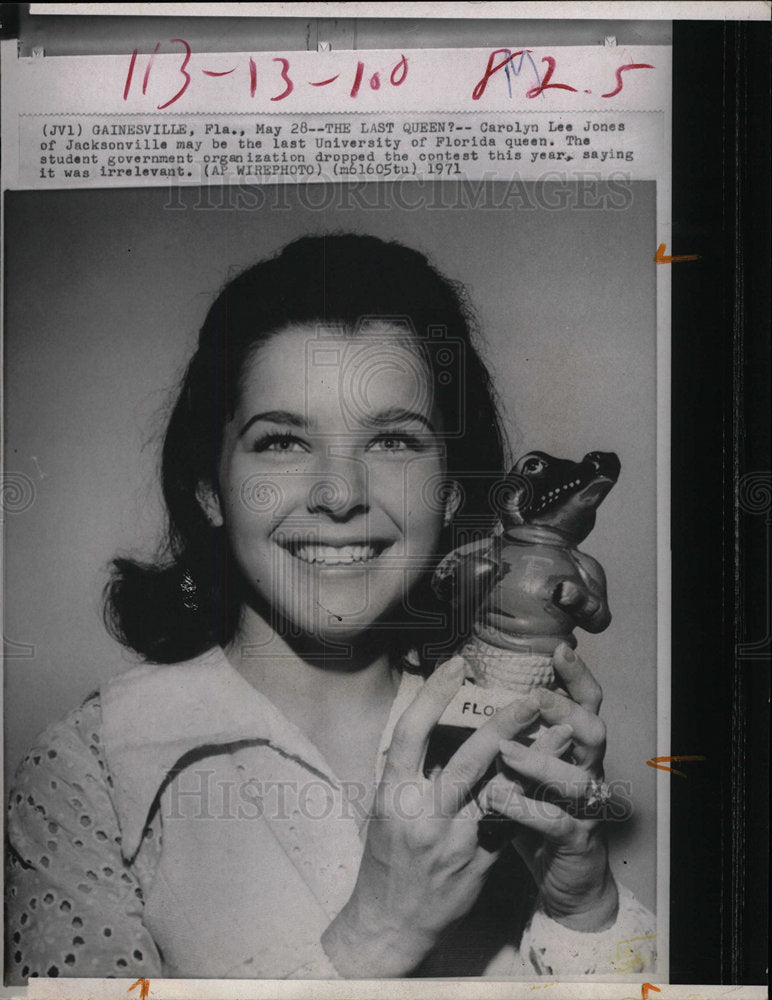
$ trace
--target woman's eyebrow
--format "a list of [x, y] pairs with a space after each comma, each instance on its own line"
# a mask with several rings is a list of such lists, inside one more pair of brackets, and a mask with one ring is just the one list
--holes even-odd
[[272, 410], [258, 413], [249, 418], [249, 419], [239, 431], [237, 437], [242, 437], [253, 424], [258, 421], [264, 421], [279, 424], [288, 425], [301, 428], [305, 428], [307, 424], [306, 418], [288, 411], [278, 410]]
[[368, 414], [364, 423], [378, 427], [385, 426], [396, 423], [406, 423], [415, 421], [419, 422], [432, 432], [436, 430], [429, 418], [420, 412], [396, 407], [379, 411], [374, 414]]

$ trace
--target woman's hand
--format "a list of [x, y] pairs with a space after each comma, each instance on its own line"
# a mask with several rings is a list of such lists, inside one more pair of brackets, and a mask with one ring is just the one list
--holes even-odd
[[[558, 647], [553, 664], [570, 697], [546, 690], [539, 693], [541, 718], [551, 726], [529, 748], [512, 741], [504, 741], [500, 747], [505, 770], [486, 785], [479, 802], [485, 809], [516, 820], [523, 828], [513, 842], [531, 870], [539, 889], [541, 904], [548, 916], [576, 930], [598, 932], [615, 922], [618, 901], [616, 885], [609, 868], [606, 844], [598, 817], [583, 815], [582, 805], [592, 792], [591, 781], [602, 781], [606, 731], [597, 714], [602, 698], [601, 689], [586, 666], [567, 645]], [[572, 764], [560, 758], [571, 747]], [[512, 781], [513, 773], [522, 781]], [[538, 787], [538, 797], [532, 797]]]
[[496, 856], [478, 844], [478, 822], [482, 814], [473, 797], [475, 787], [499, 752], [500, 743], [528, 728], [539, 716], [539, 701], [533, 696], [505, 708], [467, 739], [444, 768], [425, 778], [421, 769], [430, 733], [462, 682], [466, 663], [456, 656], [436, 670], [396, 725], [382, 780], [376, 794], [357, 882], [350, 900], [323, 935], [322, 946], [340, 974], [347, 978], [399, 977], [409, 974], [434, 946], [444, 930], [472, 907]]

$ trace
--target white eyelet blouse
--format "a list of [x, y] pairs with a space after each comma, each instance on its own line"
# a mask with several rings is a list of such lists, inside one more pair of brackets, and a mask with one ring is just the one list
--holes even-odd
[[[136, 667], [107, 684], [100, 693], [42, 734], [21, 765], [8, 800], [7, 975], [14, 984], [38, 976], [181, 978], [339, 978], [320, 945], [321, 935], [352, 893], [362, 852], [357, 817], [338, 780], [313, 744], [233, 669], [220, 649], [183, 664]], [[525, 927], [513, 917], [511, 936], [490, 955], [469, 927], [447, 975], [484, 975], [520, 979], [655, 971], [654, 918], [621, 886], [617, 923], [597, 935], [568, 930], [536, 909]], [[380, 744], [378, 780], [395, 723], [422, 685], [422, 678], [405, 673]], [[442, 960], [431, 974], [442, 975]]]

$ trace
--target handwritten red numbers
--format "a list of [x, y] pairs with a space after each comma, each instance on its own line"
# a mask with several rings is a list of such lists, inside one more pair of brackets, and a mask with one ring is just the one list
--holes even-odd
[[[503, 69], [510, 78], [510, 70], [516, 76], [520, 75], [524, 65], [529, 65], [536, 79], [536, 84], [528, 89], [525, 94], [526, 99], [533, 99], [543, 95], [548, 90], [562, 90], [576, 93], [579, 89], [564, 82], [552, 82], [556, 69], [556, 59], [549, 55], [542, 57], [541, 62], [547, 65], [546, 71], [542, 78], [531, 56], [532, 50], [525, 49], [512, 52], [508, 49], [496, 49], [490, 53], [485, 71], [473, 89], [471, 98], [476, 101], [484, 96], [489, 80]], [[628, 63], [617, 68], [615, 72], [616, 88], [599, 96], [607, 99], [615, 96], [621, 92], [623, 87], [622, 73], [634, 70], [653, 69], [654, 65], [641, 63]], [[515, 66], [515, 59], [519, 59], [519, 64]], [[504, 56], [497, 62], [498, 56]]]
[[[490, 80], [502, 70], [506, 73], [510, 96], [512, 79], [520, 75], [526, 67], [535, 83], [526, 89], [525, 96], [529, 100], [545, 96], [547, 91], [558, 90], [578, 93], [578, 88], [565, 81], [557, 83], [557, 59], [550, 55], [543, 56], [540, 63], [547, 66], [542, 76], [529, 49], [514, 51], [504, 48], [491, 51], [484, 72], [472, 90], [472, 100], [477, 101], [483, 97]], [[267, 85], [273, 92], [268, 95], [271, 102], [283, 101], [297, 89], [289, 58], [279, 55], [271, 60], [280, 68], [274, 72]], [[176, 72], [181, 80], [179, 87], [167, 100], [157, 105], [158, 111], [167, 108], [179, 100], [188, 90], [193, 80], [193, 75], [189, 68], [193, 54], [188, 42], [180, 38], [170, 39], [170, 44], [183, 46]], [[365, 62], [357, 59], [348, 96], [356, 99], [366, 79], [371, 91], [381, 90], [383, 73], [379, 70], [371, 71], [368, 77]], [[653, 65], [645, 63], [628, 63], [615, 68], [615, 88], [599, 95], [605, 99], [613, 98], [623, 90], [623, 74], [635, 70], [655, 69]], [[408, 57], [402, 54], [389, 73], [388, 81], [392, 87], [400, 87], [408, 76]], [[146, 96], [156, 57], [161, 46], [159, 41], [147, 58], [141, 82], [141, 94]], [[138, 59], [138, 50], [134, 49], [131, 55], [123, 89], [123, 100], [127, 101], [132, 89]], [[256, 60], [250, 56], [248, 61], [249, 95], [254, 99], [258, 94], [258, 69]], [[224, 70], [202, 68], [199, 73], [210, 78], [218, 78], [228, 76], [236, 71], [237, 65]], [[338, 73], [320, 81], [305, 80], [301, 82], [313, 87], [325, 87], [333, 84], [345, 74]]]
[[138, 53], [136, 49], [134, 49], [131, 58], [124, 88], [123, 97], [124, 101], [127, 100], [132, 81]]
[[[289, 57], [279, 56], [271, 60], [279, 66], [278, 75], [275, 71], [269, 86], [276, 91], [269, 96], [271, 102], [283, 101], [295, 91], [296, 85], [292, 75]], [[180, 53], [181, 61], [176, 71], [183, 80], [178, 90], [164, 102], [157, 105], [157, 110], [163, 110], [178, 101], [190, 87], [194, 76], [188, 69], [193, 54], [190, 46], [183, 38], [170, 39], [171, 44], [181, 45], [184, 51]], [[397, 87], [403, 84], [408, 75], [408, 58], [402, 54], [392, 68], [388, 78], [391, 86]], [[123, 89], [123, 101], [128, 100], [132, 87], [138, 59], [138, 50], [134, 49], [131, 55]], [[142, 79], [141, 94], [146, 97], [151, 74], [160, 45], [159, 41], [147, 58]], [[356, 99], [365, 78], [366, 66], [360, 59], [356, 64], [349, 96]], [[249, 94], [254, 99], [258, 94], [258, 66], [254, 58], [250, 57], [248, 62]], [[226, 70], [200, 69], [201, 74], [210, 78], [220, 78], [231, 74], [238, 68], [234, 66]], [[380, 90], [382, 72], [374, 70], [367, 79], [371, 90]], [[321, 87], [333, 84], [343, 74], [339, 73], [322, 81], [303, 81], [310, 86]]]
[[188, 43], [182, 39], [177, 38], [170, 41], [181, 44], [185, 50], [185, 54], [181, 65], [179, 69], [180, 74], [184, 77], [184, 82], [176, 94], [165, 103], [158, 106], [158, 110], [162, 110], [177, 101], [187, 90], [191, 82], [191, 76], [187, 71], [187, 67], [191, 57], [191, 49]]
[[[473, 100], [479, 100], [483, 95], [487, 86], [488, 81], [499, 71], [509, 65], [516, 58], [524, 55], [524, 50], [522, 50], [512, 53], [507, 49], [497, 49], [490, 54], [485, 72], [482, 77], [473, 90], [472, 95]], [[505, 54], [505, 58], [497, 64], [495, 64], [495, 57], [501, 54]]]
[[362, 61], [358, 61], [354, 81], [350, 93], [351, 98], [356, 97], [359, 91], [364, 72], [364, 64]]
[[560, 89], [568, 91], [577, 92], [577, 88], [572, 87], [566, 84], [554, 83], [550, 83], [556, 64], [555, 60], [552, 56], [547, 56], [542, 58], [542, 62], [546, 62], [548, 66], [547, 71], [542, 82], [537, 86], [530, 89], [526, 92], [526, 97], [530, 99], [535, 98], [548, 89]]
[[284, 90], [278, 95], [270, 98], [271, 101], [277, 101], [282, 100], [289, 96], [294, 91], [294, 84], [288, 75], [290, 65], [289, 60], [283, 57], [279, 57], [272, 60], [281, 64], [281, 78], [285, 85]]
[[[191, 76], [187, 69], [191, 56], [191, 49], [188, 43], [182, 39], [171, 39], [172, 44], [177, 43], [183, 45], [184, 53], [178, 71], [185, 81], [179, 89], [169, 100], [157, 106], [157, 110], [162, 110], [174, 103], [185, 93], [191, 82]], [[128, 99], [131, 88], [139, 50], [134, 49], [132, 53], [124, 87], [123, 96], [124, 101]], [[160, 47], [160, 43], [156, 43], [153, 51], [149, 56], [142, 79], [142, 95], [146, 95], [150, 78], [156, 55]]]
[[142, 89], [142, 94], [146, 95], [151, 70], [153, 66], [157, 52], [161, 44], [157, 42], [149, 59], [143, 76]]
[[405, 55], [403, 53], [400, 59], [393, 68], [390, 75], [390, 82], [394, 87], [399, 86], [406, 80], [408, 69], [408, 61]]
[[604, 98], [609, 98], [615, 96], [621, 91], [623, 86], [622, 75], [623, 72], [631, 70], [644, 69], [653, 69], [654, 67], [650, 64], [638, 64], [632, 63], [619, 67], [616, 71], [617, 88], [607, 93], [600, 96]]

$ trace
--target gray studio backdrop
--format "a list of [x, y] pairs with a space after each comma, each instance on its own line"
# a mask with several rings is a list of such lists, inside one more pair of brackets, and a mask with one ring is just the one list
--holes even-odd
[[590, 450], [615, 450], [623, 462], [622, 479], [599, 511], [598, 526], [583, 546], [606, 567], [614, 622], [596, 638], [579, 633], [580, 651], [605, 688], [603, 715], [609, 727], [608, 778], [631, 783], [633, 818], [611, 830], [616, 874], [650, 907], [655, 903], [655, 771], [644, 764], [656, 751], [656, 415], [655, 186], [646, 182], [581, 190], [558, 182], [543, 185], [430, 185], [243, 189], [130, 190], [9, 194], [6, 203], [5, 465], [5, 774], [10, 776], [34, 735], [134, 661], [106, 635], [101, 619], [101, 595], [111, 557], [119, 551], [148, 555], [160, 533], [161, 516], [156, 479], [158, 445], [172, 388], [180, 376], [209, 304], [227, 278], [300, 234], [349, 229], [398, 240], [422, 250], [449, 276], [464, 281], [477, 313], [516, 454], [535, 448], [577, 459]]

